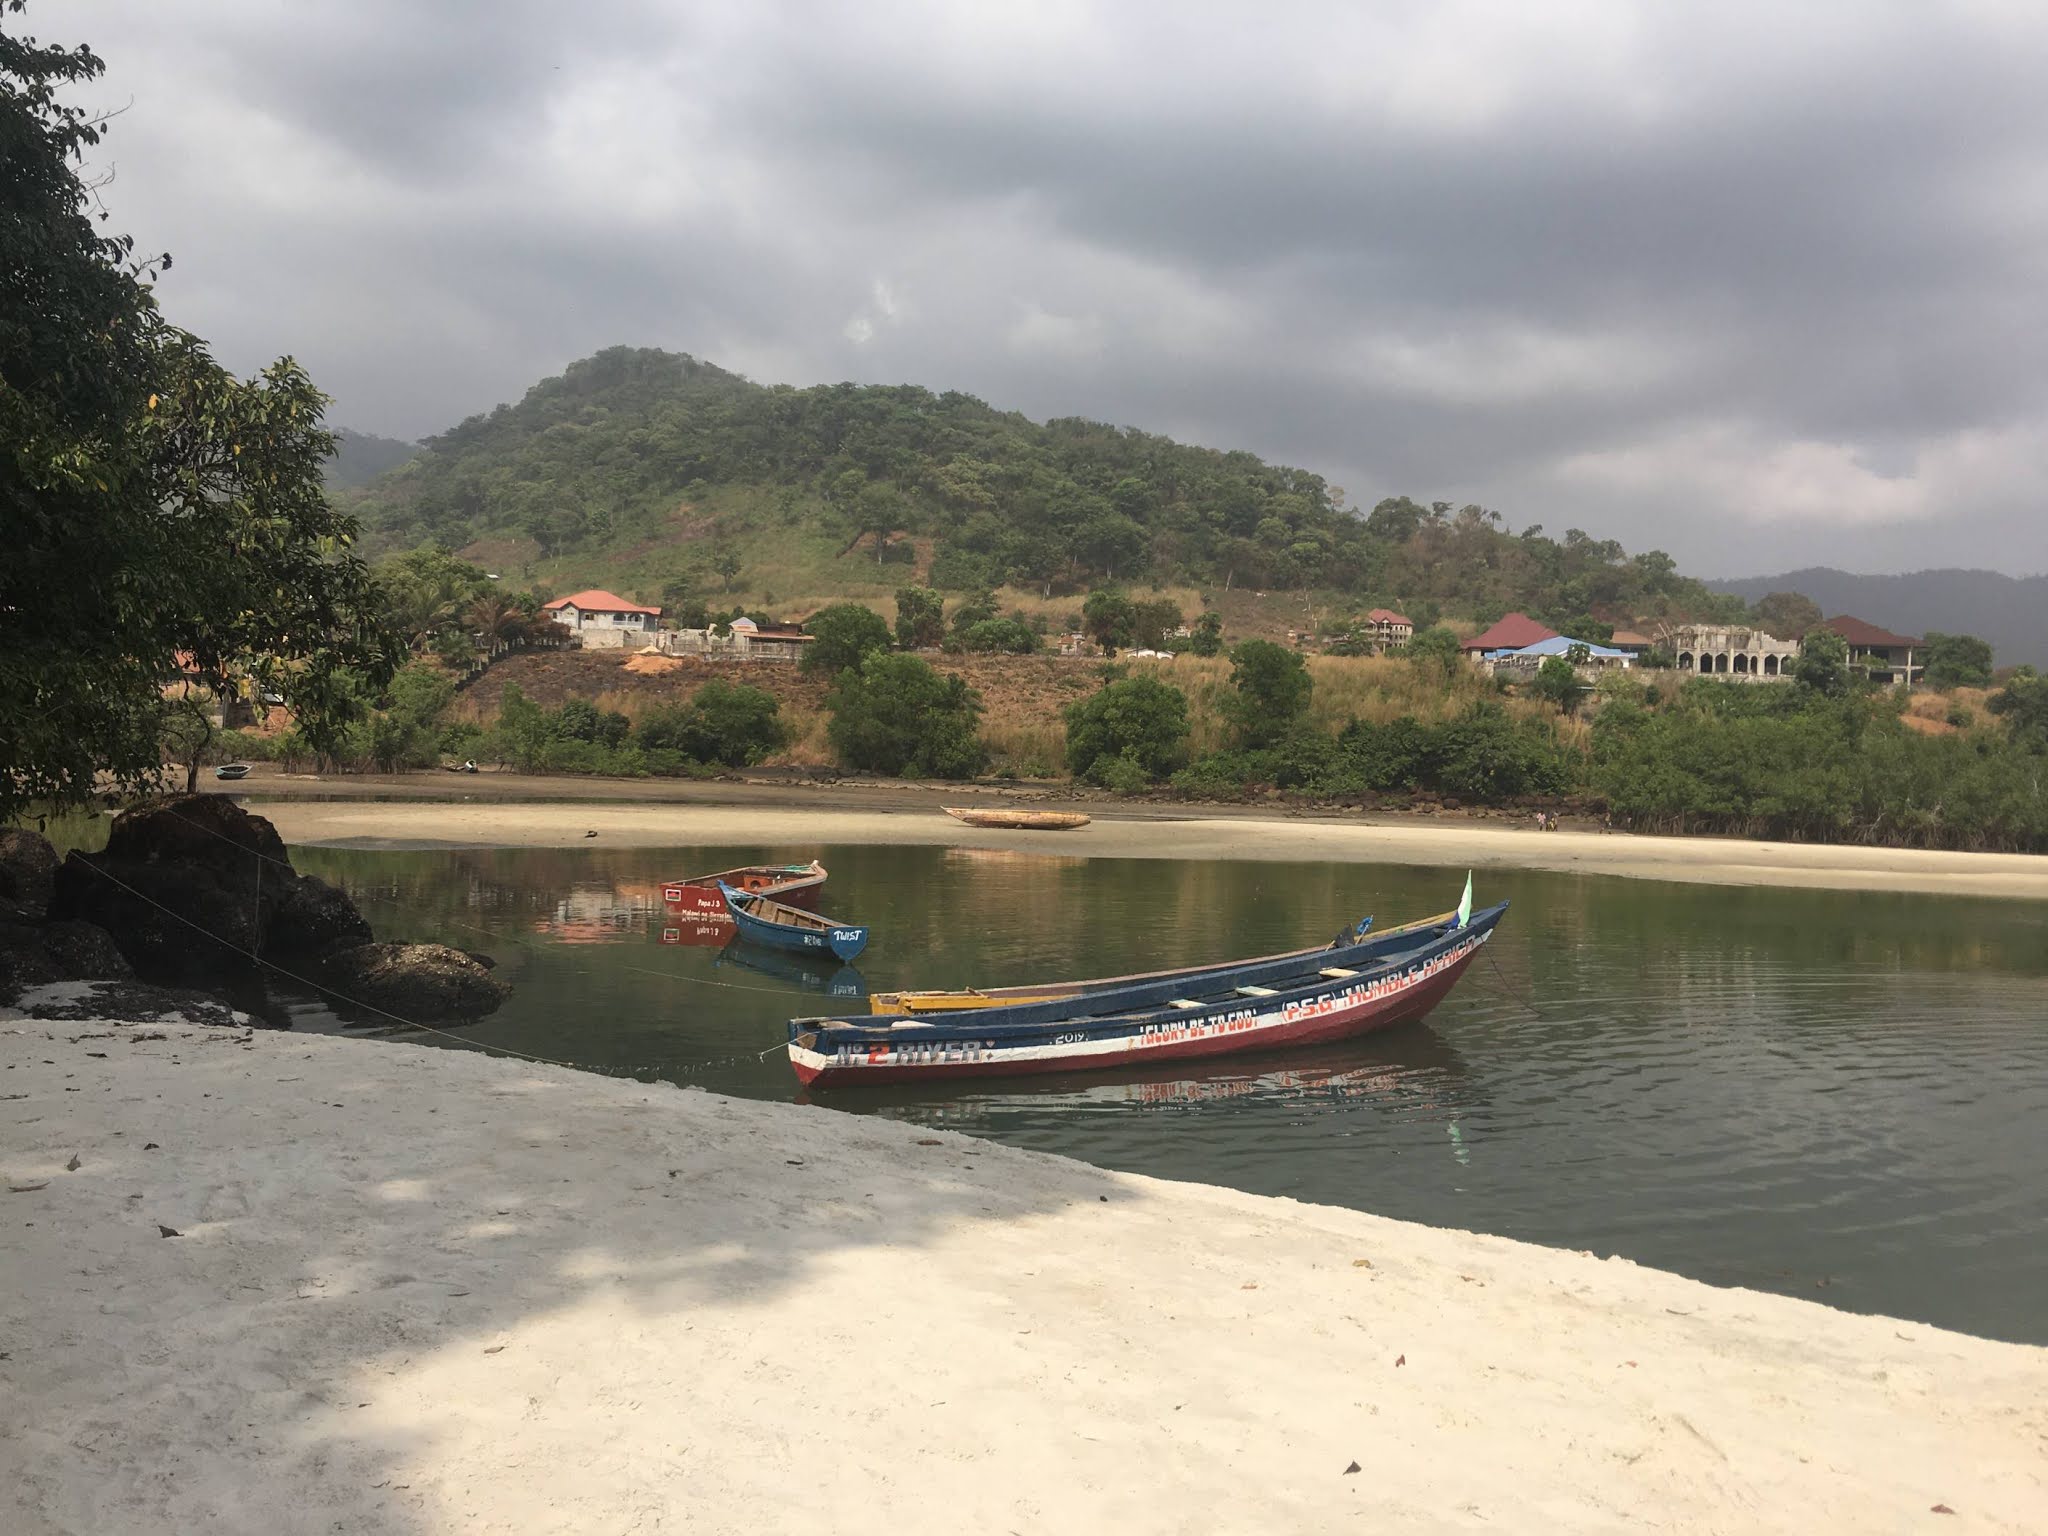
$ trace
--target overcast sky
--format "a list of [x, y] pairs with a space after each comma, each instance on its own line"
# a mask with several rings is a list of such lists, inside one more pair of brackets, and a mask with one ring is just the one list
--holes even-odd
[[1820, 562], [1869, 571], [1973, 563], [2020, 574], [2048, 569], [2048, 13], [2041, 0], [1687, 0], [1209, 5], [1176, 3], [680, 4], [670, 0], [39, 0], [14, 27], [95, 47], [110, 66], [92, 100], [129, 107], [100, 153], [114, 225], [176, 255], [163, 305], [241, 371], [290, 351], [335, 398], [335, 422], [404, 438], [433, 433], [614, 342], [682, 349], [766, 382], [905, 381], [964, 390], [1034, 416], [1081, 414], [1313, 467], [1365, 505], [1387, 493], [1485, 503], [1508, 519], [1666, 548], [1694, 573], [1737, 576]]

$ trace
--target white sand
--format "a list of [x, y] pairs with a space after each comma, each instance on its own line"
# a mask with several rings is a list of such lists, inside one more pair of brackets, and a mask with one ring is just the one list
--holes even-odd
[[1088, 827], [1067, 833], [1024, 833], [969, 829], [934, 810], [871, 810], [765, 805], [439, 803], [266, 801], [253, 803], [289, 843], [394, 842], [472, 846], [700, 847], [757, 844], [874, 843], [1022, 849], [1060, 855], [1145, 858], [1314, 860], [1482, 868], [1521, 868], [1717, 884], [1896, 891], [2048, 900], [2048, 859], [2041, 856], [1568, 831], [1537, 833], [1532, 826], [1456, 819], [1386, 821], [1190, 814], [1183, 817], [1101, 815]]
[[7, 1532], [1004, 1532], [1596, 1530], [1906, 1532], [2048, 1529], [2048, 1353], [1470, 1234], [1101, 1171], [875, 1118], [743, 1102], [427, 1048], [315, 1037], [0, 1023], [0, 1530]]

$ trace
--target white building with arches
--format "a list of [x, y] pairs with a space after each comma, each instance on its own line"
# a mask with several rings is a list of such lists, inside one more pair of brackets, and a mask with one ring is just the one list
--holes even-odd
[[1751, 627], [1720, 625], [1691, 625], [1673, 629], [1665, 641], [1677, 671], [1739, 682], [1773, 682], [1790, 679], [1801, 649], [1796, 641], [1783, 640]]

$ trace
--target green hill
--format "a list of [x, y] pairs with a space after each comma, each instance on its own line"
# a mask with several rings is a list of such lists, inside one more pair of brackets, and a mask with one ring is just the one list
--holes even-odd
[[886, 594], [917, 576], [952, 591], [1005, 585], [1050, 597], [1116, 581], [1205, 590], [1319, 591], [1346, 605], [1376, 602], [1481, 621], [1518, 606], [1556, 623], [1728, 609], [1656, 551], [1631, 559], [1615, 544], [1572, 531], [1558, 542], [1535, 530], [1512, 536], [1485, 509], [1389, 499], [1363, 515], [1309, 471], [1073, 417], [1038, 423], [963, 394], [902, 385], [762, 386], [688, 355], [618, 347], [577, 363], [508, 404], [425, 441], [418, 455], [361, 489], [340, 492], [364, 521], [372, 554], [434, 542], [531, 581], [604, 584], [651, 597], [678, 580], [793, 602], [800, 596]]

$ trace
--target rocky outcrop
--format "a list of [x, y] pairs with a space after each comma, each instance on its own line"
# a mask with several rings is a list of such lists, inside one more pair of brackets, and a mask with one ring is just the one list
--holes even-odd
[[55, 874], [52, 913], [89, 922], [110, 931], [139, 976], [158, 983], [205, 984], [252, 979], [262, 959], [300, 965], [371, 939], [371, 928], [344, 893], [318, 878], [297, 875], [272, 824], [217, 795], [180, 796], [125, 812], [114, 824], [103, 853], [72, 853]]
[[321, 963], [319, 980], [354, 1001], [406, 1021], [439, 1023], [469, 1021], [494, 1012], [511, 991], [510, 987], [492, 975], [489, 968], [465, 952], [437, 944], [370, 943], [334, 953]]
[[38, 833], [25, 829], [0, 828], [0, 918], [34, 922], [44, 916], [50, 903], [54, 878], [61, 861], [50, 843]]
[[265, 957], [308, 960], [373, 941], [375, 934], [347, 894], [316, 876], [298, 876], [280, 899], [263, 936]]
[[230, 990], [259, 983], [273, 966], [333, 990], [337, 1007], [352, 1001], [384, 1014], [422, 1023], [480, 1018], [498, 1007], [510, 989], [490, 975], [489, 960], [437, 945], [375, 943], [371, 927], [345, 893], [319, 878], [297, 874], [272, 824], [217, 795], [172, 797], [126, 812], [115, 821], [104, 852], [41, 861], [33, 848], [18, 852], [19, 875], [0, 874], [30, 890], [44, 868], [51, 921], [33, 926], [0, 922], [0, 983], [20, 988], [133, 973], [142, 983]]

